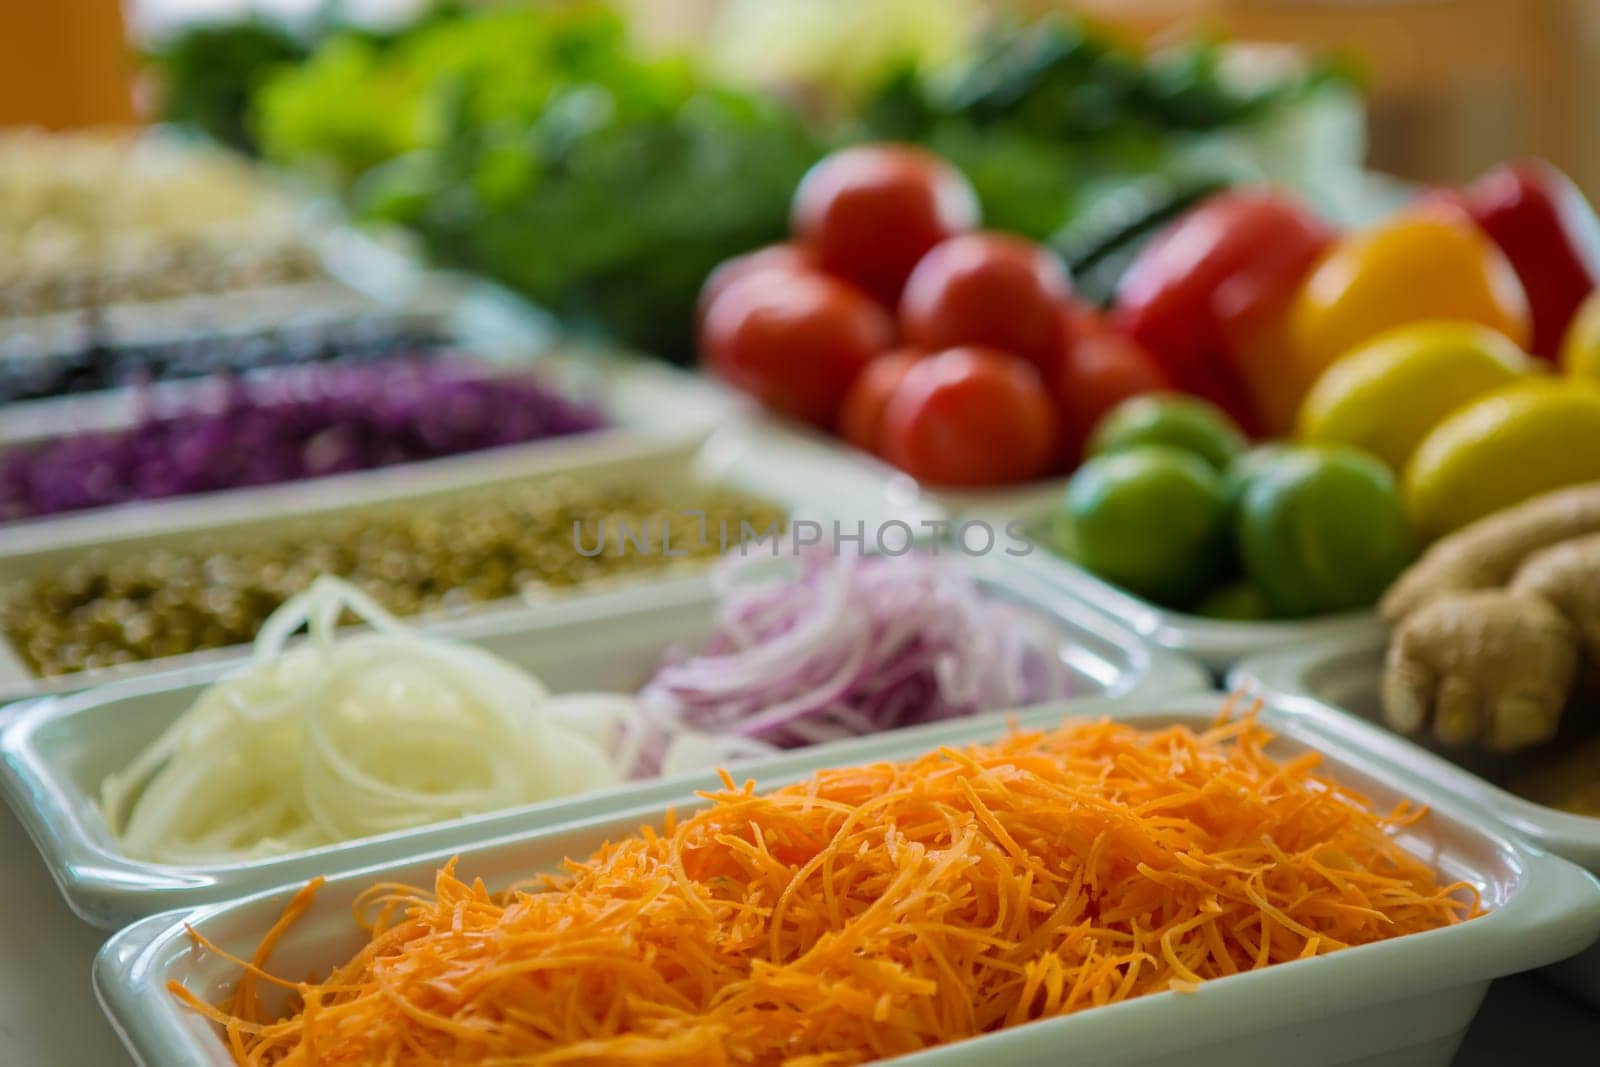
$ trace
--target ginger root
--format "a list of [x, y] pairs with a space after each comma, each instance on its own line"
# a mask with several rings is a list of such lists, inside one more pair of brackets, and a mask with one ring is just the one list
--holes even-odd
[[1502, 590], [1481, 590], [1442, 596], [1404, 620], [1396, 631], [1388, 653], [1382, 693], [1387, 721], [1401, 733], [1416, 734], [1431, 724], [1435, 739], [1452, 747], [1479, 744], [1493, 751], [1510, 752], [1549, 740], [1554, 735], [1578, 668], [1578, 644], [1574, 628], [1558, 610], [1539, 597]]
[[1385, 718], [1394, 729], [1411, 735], [1430, 730], [1438, 741], [1451, 746], [1479, 745], [1496, 752], [1512, 752], [1552, 739], [1587, 659], [1590, 668], [1600, 663], [1600, 482], [1553, 492], [1479, 521], [1438, 542], [1393, 585], [1379, 608], [1394, 629], [1381, 686]]
[[1505, 587], [1530, 554], [1550, 546], [1600, 532], [1600, 483], [1590, 483], [1546, 493], [1514, 508], [1482, 518], [1436, 543], [1393, 584], [1380, 603], [1380, 613], [1393, 626], [1437, 597], [1464, 591]]
[[1512, 591], [1536, 596], [1554, 606], [1577, 627], [1585, 652], [1593, 663], [1600, 664], [1600, 535], [1592, 535], [1554, 545], [1530, 555], [1515, 574], [1510, 586]]

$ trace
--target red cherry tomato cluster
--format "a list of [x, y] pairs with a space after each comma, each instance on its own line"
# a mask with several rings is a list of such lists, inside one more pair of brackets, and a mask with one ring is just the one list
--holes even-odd
[[1600, 280], [1600, 222], [1563, 174], [1539, 162], [1500, 167], [1464, 190], [1436, 190], [1426, 202], [1376, 226], [1342, 234], [1292, 195], [1266, 187], [1222, 192], [1180, 217], [1138, 250], [1105, 317], [1075, 301], [1066, 267], [1049, 249], [1015, 236], [983, 231], [975, 192], [962, 174], [936, 155], [906, 145], [866, 145], [833, 153], [808, 172], [795, 194], [790, 240], [725, 262], [705, 281], [698, 313], [702, 355], [712, 370], [777, 413], [830, 430], [930, 484], [981, 487], [1026, 481], [1069, 467], [1102, 414], [1134, 395], [1171, 388], [1210, 400], [1254, 437], [1292, 432], [1301, 400], [1323, 371], [1352, 347], [1389, 328], [1421, 319], [1467, 319], [1497, 329], [1551, 359], [1579, 305]]
[[793, 242], [761, 249], [723, 264], [706, 281], [699, 306], [701, 354], [712, 371], [780, 414], [824, 428], [928, 483], [958, 488], [1021, 483], [1068, 467], [1098, 416], [1133, 394], [1169, 386], [1168, 378], [1139, 346], [1073, 300], [1067, 269], [1049, 249], [1014, 236], [981, 231], [977, 197], [965, 177], [938, 156], [905, 145], [869, 145], [840, 150], [817, 164], [798, 187], [792, 211]]

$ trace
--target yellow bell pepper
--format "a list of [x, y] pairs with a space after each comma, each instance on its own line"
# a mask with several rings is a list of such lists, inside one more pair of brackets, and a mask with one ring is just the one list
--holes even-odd
[[1503, 334], [1524, 350], [1532, 333], [1528, 300], [1508, 260], [1465, 214], [1449, 207], [1429, 205], [1410, 210], [1383, 224], [1345, 237], [1326, 252], [1301, 285], [1289, 311], [1287, 335], [1289, 388], [1303, 396], [1322, 372], [1347, 351], [1394, 327], [1429, 319], [1452, 319], [1479, 323]]
[[1561, 366], [1568, 375], [1600, 381], [1600, 290], [1596, 290], [1582, 304], [1573, 319], [1565, 335], [1561, 352]]

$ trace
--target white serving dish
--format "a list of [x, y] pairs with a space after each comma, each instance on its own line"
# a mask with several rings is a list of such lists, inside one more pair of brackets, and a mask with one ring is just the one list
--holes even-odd
[[[342, 516], [439, 506], [463, 496], [558, 478], [579, 479], [595, 485], [644, 485], [661, 492], [718, 486], [739, 489], [777, 503], [795, 517], [811, 516], [820, 521], [835, 513], [813, 503], [814, 493], [851, 514], [881, 518], [893, 512], [893, 503], [870, 494], [846, 499], [804, 483], [750, 484], [720, 470], [713, 457], [701, 455], [701, 441], [578, 436], [547, 441], [536, 453], [507, 449], [296, 484], [184, 498], [63, 518], [60, 523], [0, 526], [0, 585], [74, 562], [93, 549], [110, 556], [151, 549], [248, 542], [282, 535]], [[51, 677], [35, 676], [0, 632], [0, 703], [210, 662], [239, 655], [239, 648], [217, 649]], [[620, 583], [659, 577], [652, 572], [615, 579]], [[468, 611], [487, 610], [495, 605], [480, 605]]]
[[[1275, 717], [1281, 755], [1313, 746], [1327, 755], [1325, 771], [1364, 791], [1382, 807], [1405, 796], [1430, 802], [1434, 813], [1407, 836], [1408, 847], [1433, 861], [1445, 877], [1478, 883], [1490, 913], [1464, 924], [1206, 983], [1193, 994], [1166, 993], [1024, 1026], [904, 1058], [905, 1064], [1056, 1063], [1066, 1058], [1103, 1067], [1234, 1067], [1239, 1063], [1443, 1067], [1450, 1062], [1490, 980], [1566, 956], [1600, 933], [1600, 883], [1570, 864], [1501, 835], [1480, 809], [1458, 798], [1441, 796], [1397, 765], [1371, 758], [1362, 739], [1325, 732], [1317, 719], [1301, 716]], [[208, 1002], [224, 996], [238, 975], [231, 964], [192, 945], [185, 923], [228, 951], [248, 956], [287, 901], [292, 886], [231, 903], [148, 919], [113, 937], [96, 960], [95, 988], [115, 1026], [140, 1063], [189, 1066], [229, 1064], [227, 1051], [213, 1026], [180, 1004], [166, 986], [174, 981]], [[280, 974], [325, 973], [362, 944], [350, 916], [353, 897], [377, 880], [424, 884], [457, 849], [435, 849], [332, 878], [277, 948], [270, 966]], [[667, 804], [660, 797], [650, 804], [540, 832], [516, 831], [461, 852], [461, 872], [498, 888], [659, 818]], [[864, 749], [813, 752], [745, 771], [769, 787], [841, 761], [911, 757], [939, 744], [961, 744], [995, 737], [1007, 727], [992, 718], [877, 739]], [[1179, 722], [1202, 726], [1215, 718], [1220, 698], [1215, 694], [1159, 703], [1134, 696], [1079, 710], [1152, 725]], [[1062, 710], [1041, 709], [1019, 716], [1026, 725], [1054, 724]], [[700, 805], [684, 785], [675, 799], [679, 812]]]
[[[255, 487], [246, 487], [36, 517], [0, 525], [0, 544], [49, 540], [83, 531], [112, 531], [173, 514], [180, 523], [185, 514], [205, 514], [223, 506], [248, 514], [254, 501], [268, 499], [274, 509], [324, 497], [362, 496], [368, 485], [394, 486], [414, 480], [426, 484], [440, 471], [445, 478], [464, 477], [480, 462], [535, 471], [547, 460], [551, 466], [624, 447], [669, 445], [702, 441], [727, 415], [731, 405], [724, 395], [692, 375], [665, 366], [605, 353], [567, 348], [538, 352], [514, 346], [444, 342], [440, 350], [459, 353], [458, 365], [467, 376], [478, 370], [483, 378], [527, 379], [599, 411], [609, 423], [595, 430], [404, 464]], [[138, 423], [142, 410], [210, 409], [226, 401], [226, 385], [217, 377], [164, 382], [143, 390], [129, 388], [0, 406], [0, 455], [73, 435], [129, 429]], [[264, 368], [244, 376], [248, 381], [293, 381], [337, 369], [331, 364]]]
[[[1562, 857], [1600, 876], [1600, 819], [1562, 811], [1517, 796], [1482, 776], [1506, 761], [1483, 755], [1465, 757], [1473, 769], [1464, 768], [1421, 739], [1409, 740], [1382, 727], [1380, 687], [1386, 639], [1370, 636], [1345, 638], [1244, 660], [1229, 676], [1230, 685], [1265, 693], [1290, 713], [1311, 716], [1355, 717], [1374, 724], [1372, 744], [1388, 759], [1401, 764], [1432, 789], [1481, 804], [1522, 839]], [[1583, 953], [1550, 969], [1549, 976], [1596, 1007], [1600, 1007], [1600, 947], [1599, 943]]]
[[[176, 342], [199, 336], [229, 337], [289, 326], [324, 326], [381, 313], [386, 307], [367, 294], [335, 280], [319, 278], [220, 293], [191, 295], [138, 303], [112, 305], [97, 312], [96, 333], [118, 347]], [[0, 318], [0, 360], [48, 359], [81, 349], [87, 339], [86, 311], [80, 308], [22, 317]], [[427, 297], [403, 310], [408, 314], [436, 310], [437, 297]]]
[[992, 533], [1003, 546], [1028, 541], [1034, 545], [1023, 561], [1035, 577], [1117, 618], [1150, 641], [1193, 658], [1220, 675], [1245, 656], [1264, 650], [1353, 633], [1377, 632], [1378, 626], [1374, 612], [1359, 612], [1301, 620], [1242, 622], [1213, 619], [1167, 609], [1132, 595], [1053, 553], [1036, 539], [1036, 524], [1062, 500], [1069, 478], [1060, 477], [1013, 488], [978, 491], [937, 490], [920, 485], [915, 479], [816, 431], [795, 426], [747, 409], [746, 418], [724, 430], [730, 466], [754, 478], [847, 484], [872, 484], [907, 508], [919, 508], [924, 529], [937, 526], [958, 537], [965, 523], [981, 523], [988, 527], [967, 534], [980, 543]]
[[947, 519], [960, 516], [987, 521], [1001, 527], [1013, 520], [1029, 520], [1047, 511], [1061, 498], [1069, 479], [1065, 476], [1047, 478], [1020, 486], [991, 489], [945, 489], [923, 485], [911, 476], [837, 438], [770, 415], [750, 402], [735, 435], [742, 448], [740, 462], [753, 471], [773, 477], [801, 477], [834, 480], [864, 479], [890, 486], [897, 499], [930, 509], [929, 519]]
[[[306, 878], [320, 871], [352, 869], [424, 850], [462, 845], [517, 830], [563, 822], [677, 795], [684, 790], [683, 779], [648, 782], [271, 859], [229, 865], [174, 867], [129, 860], [118, 849], [96, 804], [102, 778], [126, 764], [190, 706], [202, 687], [238, 664], [236, 660], [111, 686], [64, 698], [47, 698], [21, 708], [0, 733], [0, 788], [35, 842], [72, 908], [87, 921], [110, 928], [168, 908], [195, 906]], [[695, 648], [711, 631], [716, 599], [703, 576], [456, 620], [433, 628], [439, 633], [480, 645], [530, 669], [556, 691], [634, 691], [672, 646]], [[1077, 700], [1116, 695], [1148, 699], [1206, 688], [1207, 680], [1195, 666], [1172, 654], [1150, 648], [1135, 636], [1083, 606], [1010, 582], [1003, 568], [972, 560], [972, 573], [992, 593], [1023, 605], [1054, 624], [1060, 635], [1059, 653], [1070, 673]], [[889, 743], [882, 736], [826, 748]]]
[[1271, 650], [1347, 636], [1371, 636], [1383, 631], [1374, 611], [1348, 613], [1297, 620], [1246, 622], [1215, 619], [1166, 609], [1127, 592], [1055, 553], [1040, 543], [1035, 550], [1020, 560], [1020, 565], [1037, 579], [1116, 618], [1158, 646], [1189, 655], [1220, 676], [1245, 657]]

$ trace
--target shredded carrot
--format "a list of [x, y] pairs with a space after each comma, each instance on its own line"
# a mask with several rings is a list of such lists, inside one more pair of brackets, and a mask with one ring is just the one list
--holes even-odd
[[1482, 912], [1471, 886], [1445, 885], [1395, 838], [1424, 815], [1410, 806], [1380, 815], [1369, 801], [1317, 775], [1315, 755], [1279, 763], [1265, 752], [1273, 737], [1247, 715], [1197, 733], [1183, 726], [1149, 731], [1108, 722], [1080, 723], [906, 761], [817, 772], [810, 780], [762, 794], [727, 777], [705, 809], [602, 847], [591, 858], [497, 896], [443, 867], [431, 892], [376, 885], [362, 903], [371, 943], [322, 982], [300, 982], [286, 1018], [264, 1024], [256, 977], [291, 916], [274, 928], [227, 1005], [195, 1007], [222, 1025], [239, 1064], [352, 1064], [853, 1063], [901, 1054], [989, 1031], [1158, 992], [1188, 992], [1208, 980], [1457, 923]]

